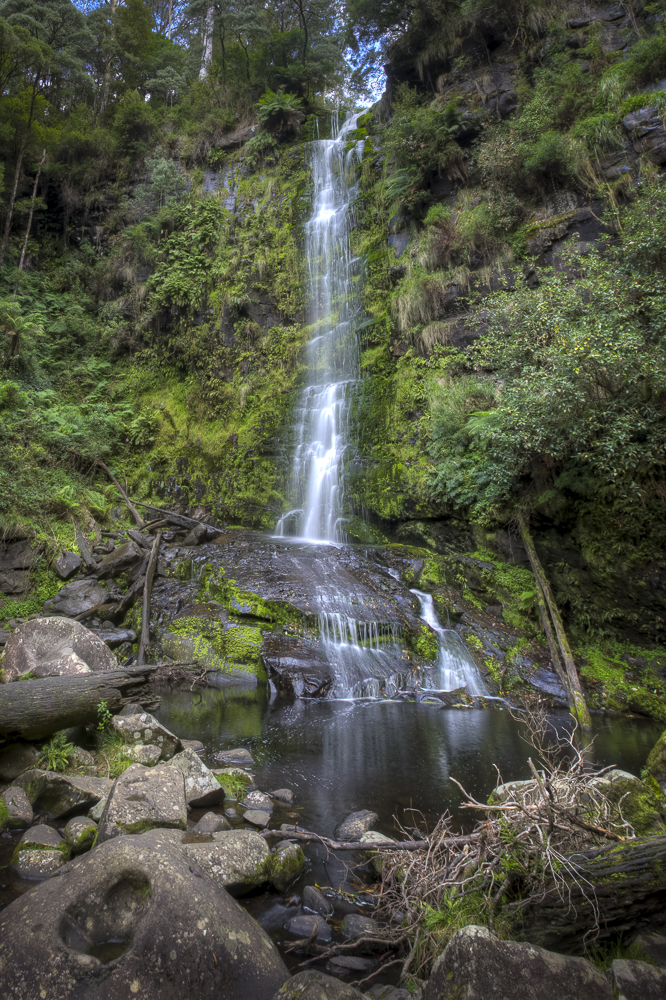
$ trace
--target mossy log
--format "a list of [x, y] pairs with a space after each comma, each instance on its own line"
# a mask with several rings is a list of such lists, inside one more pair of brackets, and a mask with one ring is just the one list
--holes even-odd
[[560, 872], [567, 883], [561, 895], [553, 885], [517, 913], [514, 935], [545, 948], [566, 953], [579, 953], [596, 942], [602, 943], [633, 929], [654, 914], [666, 911], [666, 835], [626, 841], [567, 856], [570, 870]]
[[31, 740], [45, 738], [60, 730], [96, 721], [98, 717], [98, 704], [105, 702], [110, 712], [117, 713], [130, 702], [154, 706], [156, 699], [149, 686], [150, 675], [156, 668], [152, 666], [144, 666], [138, 669], [121, 669], [96, 673], [29, 680], [2, 685], [0, 689], [0, 738], [20, 738]]

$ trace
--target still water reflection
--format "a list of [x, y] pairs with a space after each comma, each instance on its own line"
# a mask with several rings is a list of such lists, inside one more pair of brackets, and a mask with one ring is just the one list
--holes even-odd
[[[387, 834], [395, 830], [394, 816], [411, 823], [402, 810], [412, 808], [420, 810], [429, 826], [447, 808], [464, 823], [471, 822], [469, 813], [459, 813], [461, 794], [450, 778], [459, 780], [477, 799], [483, 800], [497, 782], [496, 764], [504, 781], [528, 777], [527, 757], [534, 754], [520, 737], [524, 727], [504, 710], [447, 710], [410, 703], [386, 701], [297, 701], [293, 704], [269, 703], [265, 690], [192, 692], [181, 690], [164, 692], [159, 717], [180, 737], [202, 740], [206, 749], [204, 760], [215, 767], [214, 753], [244, 745], [256, 760], [255, 777], [262, 791], [286, 786], [294, 789], [300, 824], [329, 837], [348, 811], [369, 807], [379, 815], [378, 828]], [[593, 758], [601, 766], [612, 764], [638, 774], [663, 727], [645, 720], [598, 716], [594, 720]], [[551, 715], [551, 719], [562, 732], [568, 723], [568, 714]]]

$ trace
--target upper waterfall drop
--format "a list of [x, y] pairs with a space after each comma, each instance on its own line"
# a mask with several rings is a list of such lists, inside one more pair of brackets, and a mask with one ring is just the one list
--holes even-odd
[[345, 452], [349, 445], [349, 397], [361, 374], [355, 323], [360, 307], [356, 278], [362, 274], [360, 259], [352, 257], [350, 243], [353, 207], [359, 183], [350, 175], [359, 159], [359, 142], [345, 153], [349, 135], [355, 128], [359, 114], [350, 114], [340, 127], [336, 118], [333, 122], [333, 139], [312, 141], [310, 156], [314, 190], [312, 215], [305, 227], [305, 246], [308, 269], [309, 319], [314, 334], [308, 346], [308, 383], [301, 394], [294, 421], [295, 441], [291, 491], [299, 506], [283, 515], [276, 525], [276, 536], [294, 535], [312, 541], [344, 541], [343, 515], [344, 484], [342, 470]]

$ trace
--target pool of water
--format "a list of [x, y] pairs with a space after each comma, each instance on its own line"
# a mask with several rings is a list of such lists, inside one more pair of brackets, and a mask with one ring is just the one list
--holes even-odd
[[[377, 830], [395, 836], [399, 824], [422, 831], [431, 828], [446, 809], [461, 828], [471, 827], [480, 815], [460, 809], [462, 794], [450, 778], [455, 778], [481, 802], [498, 782], [497, 767], [503, 781], [529, 777], [527, 758], [535, 753], [522, 738], [526, 727], [506, 710], [444, 709], [416, 703], [384, 700], [271, 702], [264, 689], [191, 691], [181, 690], [164, 691], [159, 718], [180, 737], [201, 740], [205, 747], [203, 758], [210, 766], [224, 766], [214, 759], [217, 752], [242, 746], [251, 751], [256, 762], [252, 772], [261, 791], [289, 787], [295, 792], [295, 807], [274, 814], [272, 826], [293, 821], [324, 836], [333, 837], [337, 824], [351, 811], [366, 808], [378, 813]], [[305, 873], [284, 899], [275, 892], [262, 892], [240, 901], [280, 945], [288, 938], [283, 925], [298, 912], [294, 907], [303, 885], [310, 884], [354, 891], [371, 882], [371, 874], [363, 869], [363, 856], [351, 853], [334, 856], [314, 843], [304, 848], [308, 862]], [[598, 766], [614, 765], [638, 775], [663, 727], [644, 719], [595, 716], [591, 757]], [[340, 920], [346, 911], [363, 912], [363, 907], [338, 897], [335, 916]], [[571, 722], [567, 712], [548, 716], [555, 727], [563, 734]], [[282, 954], [291, 970], [303, 957]]]

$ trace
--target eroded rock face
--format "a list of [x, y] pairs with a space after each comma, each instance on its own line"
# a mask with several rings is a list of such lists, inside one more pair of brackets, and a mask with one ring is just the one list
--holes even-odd
[[498, 983], [507, 1000], [576, 1000], [580, 997], [590, 1000], [613, 1000], [613, 991], [605, 975], [587, 960], [560, 955], [532, 945], [500, 940], [486, 928], [470, 925], [455, 933], [444, 952], [436, 961], [424, 993], [424, 1000], [480, 1000], [497, 995]]
[[11, 681], [28, 672], [35, 672], [39, 677], [66, 674], [114, 670], [119, 667], [115, 656], [98, 637], [79, 622], [53, 617], [47, 617], [25, 622], [14, 631], [6, 645], [4, 665], [5, 681]]
[[187, 823], [187, 808], [182, 774], [176, 769], [165, 765], [148, 768], [140, 764], [132, 764], [116, 781], [109, 795], [99, 825], [98, 840], [99, 844], [124, 834], [140, 834], [155, 828], [185, 830]]
[[[106, 843], [61, 869], [60, 877], [32, 891], [3, 910], [0, 919], [0, 974], [4, 996], [31, 999], [43, 996], [65, 1000], [124, 1000], [135, 996], [147, 1000], [269, 1000], [289, 976], [277, 950], [260, 926], [225, 892], [204, 873], [191, 870], [193, 866], [171, 840], [169, 831], [155, 831], [136, 837], [120, 837]], [[94, 952], [108, 941], [127, 942], [127, 948], [110, 966], [101, 964]]]
[[159, 746], [162, 760], [168, 760], [182, 749], [180, 740], [148, 712], [130, 716], [114, 716], [111, 722], [112, 727], [116, 732], [121, 733], [129, 745], [135, 744], [154, 745]]
[[49, 819], [56, 819], [66, 815], [74, 810], [84, 811], [97, 803], [103, 796], [108, 795], [113, 785], [113, 781], [107, 778], [87, 776], [71, 776], [37, 769], [22, 773], [13, 783], [24, 789], [34, 811]]

